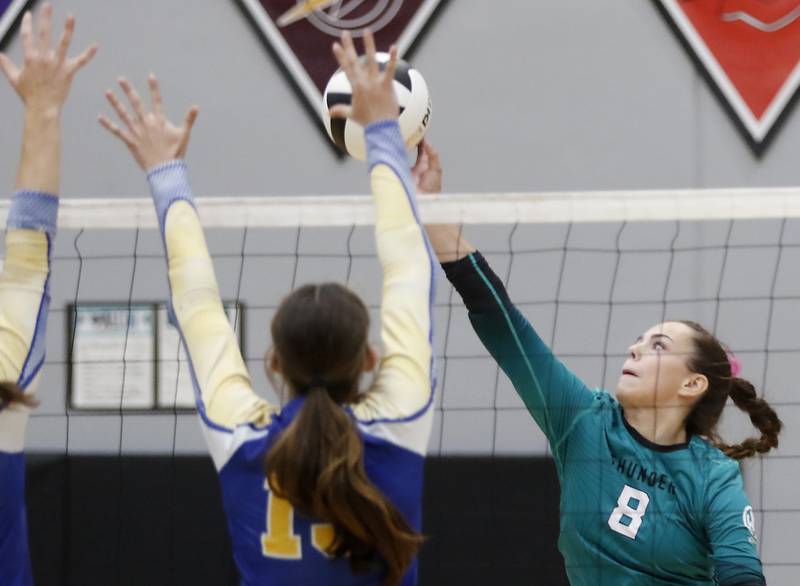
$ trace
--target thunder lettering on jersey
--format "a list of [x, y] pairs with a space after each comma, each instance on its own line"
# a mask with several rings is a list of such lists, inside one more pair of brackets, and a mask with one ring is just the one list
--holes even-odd
[[[56, 231], [58, 200], [56, 196], [40, 192], [20, 191], [14, 195], [8, 217], [3, 271], [0, 275], [0, 380], [16, 382], [27, 394], [35, 392], [45, 353], [45, 329], [49, 299], [50, 245]], [[25, 432], [30, 410], [22, 405], [0, 405], [0, 583], [4, 586], [31, 586], [33, 582], [28, 549], [28, 535], [25, 505], [25, 461], [23, 453]]]
[[[296, 398], [279, 410], [255, 394], [233, 332], [222, 306], [212, 264], [189, 188], [184, 162], [174, 161], [153, 169], [148, 175], [157, 210], [168, 261], [170, 290], [170, 318], [177, 326], [189, 356], [198, 409], [208, 446], [218, 472], [235, 558], [243, 585], [380, 585], [385, 572], [378, 558], [371, 573], [353, 575], [347, 560], [330, 560], [324, 550], [333, 538], [332, 528], [320, 519], [307, 518], [269, 491], [262, 467], [269, 447], [301, 409], [303, 398]], [[372, 124], [366, 131], [372, 188], [376, 205], [376, 242], [384, 277], [381, 310], [381, 331], [384, 353], [372, 387], [353, 405], [346, 407], [363, 437], [365, 472], [416, 529], [420, 528], [424, 457], [432, 425], [433, 380], [431, 313], [434, 280], [432, 254], [417, 212], [405, 151], [396, 120]], [[417, 584], [416, 562], [401, 582], [405, 586]]]
[[561, 485], [561, 528], [559, 545], [572, 586], [607, 586], [623, 584], [752, 586], [765, 584], [752, 530], [752, 513], [737, 463], [698, 436], [674, 446], [655, 445], [626, 423], [620, 404], [606, 391], [592, 391], [560, 362], [510, 301], [504, 287], [479, 252], [460, 260], [442, 265], [448, 277], [463, 298], [476, 333], [509, 378], [551, 445]]
[[638, 481], [647, 484], [650, 488], [669, 491], [671, 495], [676, 496], [676, 485], [665, 473], [659, 473], [655, 470], [648, 468], [647, 465], [623, 458], [618, 458], [612, 454], [612, 466], [616, 467], [617, 471], [629, 479]]

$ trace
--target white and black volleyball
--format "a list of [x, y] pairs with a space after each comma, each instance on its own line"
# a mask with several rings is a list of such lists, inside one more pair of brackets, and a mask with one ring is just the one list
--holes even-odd
[[[431, 102], [427, 84], [420, 73], [403, 60], [398, 60], [394, 83], [399, 105], [399, 125], [406, 147], [410, 149], [416, 146], [423, 138], [429, 125], [431, 113]], [[351, 86], [343, 70], [337, 70], [327, 84], [323, 98], [323, 112], [325, 127], [331, 139], [342, 151], [359, 160], [366, 160], [366, 150], [363, 126], [349, 119], [331, 119], [328, 109], [339, 104], [350, 105], [352, 97]], [[377, 59], [383, 71], [390, 57], [388, 53], [377, 53]]]

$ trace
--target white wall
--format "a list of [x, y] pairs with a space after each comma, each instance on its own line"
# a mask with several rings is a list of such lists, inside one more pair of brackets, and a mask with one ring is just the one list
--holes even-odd
[[[435, 109], [430, 136], [445, 157], [448, 190], [462, 192], [765, 185], [797, 184], [796, 154], [800, 145], [800, 115], [793, 114], [763, 160], [756, 160], [651, 1], [573, 0], [557, 2], [450, 0], [439, 20], [418, 48], [414, 61], [430, 81]], [[64, 194], [74, 197], [125, 196], [143, 194], [143, 181], [127, 156], [94, 122], [97, 113], [108, 110], [101, 93], [123, 72], [141, 85], [150, 70], [161, 76], [169, 110], [177, 118], [191, 102], [203, 107], [189, 155], [196, 189], [201, 194], [293, 194], [362, 192], [366, 189], [360, 165], [336, 159], [234, 0], [55, 0], [57, 17], [72, 11], [78, 18], [77, 44], [98, 41], [102, 46], [95, 63], [78, 78], [65, 118]], [[4, 138], [0, 146], [0, 183], [9, 185], [13, 178], [20, 125], [16, 98], [4, 84], [0, 89]], [[19, 58], [18, 41], [11, 39], [9, 54]]]

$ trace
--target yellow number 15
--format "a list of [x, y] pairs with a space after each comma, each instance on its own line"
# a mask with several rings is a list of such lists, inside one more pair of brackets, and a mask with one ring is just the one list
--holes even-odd
[[[264, 486], [268, 493], [267, 510], [267, 531], [261, 535], [262, 552], [265, 557], [298, 560], [302, 558], [302, 547], [301, 536], [294, 533], [294, 509], [288, 501], [273, 494], [269, 489], [269, 484], [266, 480]], [[317, 550], [327, 557], [327, 550], [334, 541], [334, 527], [329, 524], [312, 524], [311, 529], [311, 544]]]

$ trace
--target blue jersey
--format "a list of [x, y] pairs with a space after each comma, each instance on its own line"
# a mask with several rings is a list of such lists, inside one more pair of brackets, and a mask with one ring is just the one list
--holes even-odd
[[[56, 230], [58, 199], [54, 195], [23, 191], [15, 194], [7, 220], [6, 249], [3, 271], [0, 275], [0, 380], [14, 382], [28, 393], [34, 392], [44, 360], [46, 319], [49, 300], [50, 245]], [[4, 586], [27, 586], [33, 584], [28, 548], [28, 536], [25, 506], [25, 463], [23, 453], [24, 439], [29, 413], [29, 408], [18, 404], [0, 404], [0, 583]]]
[[[178, 327], [189, 356], [202, 427], [219, 476], [233, 547], [233, 554], [244, 585], [381, 585], [385, 571], [380, 559], [369, 573], [354, 575], [347, 559], [332, 560], [325, 553], [335, 534], [325, 520], [306, 517], [271, 492], [264, 476], [264, 460], [269, 447], [299, 412], [303, 399], [299, 397], [280, 409], [255, 394], [233, 332], [221, 304], [212, 265], [189, 188], [184, 162], [174, 161], [152, 170], [148, 176], [155, 200], [169, 264], [171, 318]], [[372, 387], [353, 405], [345, 407], [363, 438], [365, 473], [415, 528], [420, 530], [423, 464], [432, 424], [433, 378], [431, 339], [431, 309], [434, 282], [432, 254], [417, 213], [405, 151], [396, 121], [373, 124], [366, 130], [372, 187], [375, 198], [377, 250], [384, 276], [381, 310], [381, 331], [384, 353]], [[416, 584], [416, 563], [402, 580], [405, 586]]]
[[16, 453], [0, 452], [0, 523], [0, 584], [18, 586], [27, 586], [33, 584], [28, 548], [28, 536], [25, 503], [25, 459], [22, 452]]
[[[289, 504], [270, 493], [263, 471], [265, 454], [273, 439], [288, 426], [302, 405], [302, 398], [289, 402], [275, 417], [266, 434], [242, 445], [220, 471], [220, 476], [225, 510], [228, 517], [235, 558], [246, 584], [339, 585], [381, 585], [382, 569], [363, 575], [353, 575], [346, 559], [333, 561], [325, 554], [324, 545], [330, 538], [331, 527], [292, 510]], [[423, 456], [386, 439], [371, 435], [362, 429], [365, 469], [369, 478], [391, 501], [415, 529], [420, 530], [423, 469]], [[416, 561], [403, 582], [404, 586], [416, 584]]]
[[446, 274], [464, 299], [475, 332], [510, 379], [551, 445], [561, 485], [561, 529], [559, 545], [572, 586], [637, 585], [692, 585], [753, 586], [765, 584], [758, 556], [752, 510], [744, 490], [739, 465], [699, 436], [679, 445], [663, 446], [650, 443], [627, 424], [618, 401], [604, 391], [592, 391], [556, 358], [508, 298], [505, 288], [478, 252], [456, 262], [444, 264]]

